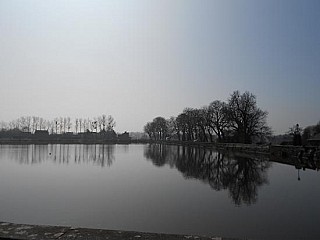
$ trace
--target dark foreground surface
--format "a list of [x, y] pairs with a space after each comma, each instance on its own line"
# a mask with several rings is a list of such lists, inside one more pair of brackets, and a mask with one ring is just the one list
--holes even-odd
[[[109, 230], [78, 228], [58, 226], [45, 226], [33, 225], [17, 224], [2, 222], [0, 222], [0, 239], [33, 239], [37, 240], [44, 239], [55, 239], [70, 240], [75, 239], [79, 240], [88, 239], [96, 239], [94, 240], [103, 239], [115, 240], [144, 239], [163, 239], [176, 240], [180, 239], [215, 240], [226, 240], [226, 238], [218, 237], [208, 237], [200, 236], [182, 235], [166, 234], [148, 233], [127, 231]], [[231, 240], [230, 238], [227, 239]]]

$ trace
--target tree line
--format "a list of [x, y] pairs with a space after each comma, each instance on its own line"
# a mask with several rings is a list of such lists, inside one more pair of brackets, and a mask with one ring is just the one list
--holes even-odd
[[303, 140], [308, 139], [313, 136], [318, 135], [316, 134], [320, 134], [320, 121], [315, 125], [313, 125], [305, 127], [303, 130], [302, 136]]
[[144, 126], [144, 130], [148, 135], [150, 139], [159, 140], [175, 139], [181, 141], [193, 141], [212, 142], [216, 140], [219, 142], [228, 142], [251, 143], [255, 139], [259, 139], [256, 141], [263, 141], [264, 138], [271, 135], [271, 130], [266, 121], [268, 112], [260, 109], [257, 105], [255, 95], [247, 91], [241, 94], [239, 91], [234, 91], [230, 96], [227, 102], [216, 100], [212, 102], [207, 106], [200, 108], [186, 108], [176, 117], [170, 117], [170, 119], [166, 119], [160, 116], [155, 118]]
[[104, 114], [102, 115], [91, 119], [89, 118], [77, 118], [73, 120], [69, 117], [57, 117], [52, 120], [47, 120], [41, 117], [33, 116], [23, 116], [9, 122], [0, 122], [0, 131], [6, 131], [15, 129], [24, 132], [29, 132], [33, 133], [37, 130], [46, 130], [52, 134], [61, 134], [69, 132], [81, 133], [87, 131], [96, 132], [113, 130], [116, 124], [115, 120], [111, 115], [107, 116]]

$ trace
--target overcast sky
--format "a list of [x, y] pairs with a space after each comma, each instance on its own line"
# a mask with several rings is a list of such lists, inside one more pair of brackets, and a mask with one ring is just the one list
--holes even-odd
[[49, 119], [60, 116], [81, 117], [94, 117], [104, 114], [113, 116], [117, 122], [116, 131], [142, 131], [145, 124], [158, 116], [169, 117], [178, 115], [186, 107], [201, 107], [215, 100], [226, 101], [234, 90], [249, 91], [256, 95], [259, 107], [269, 112], [268, 123], [276, 133], [284, 133], [291, 126], [299, 122], [302, 127], [317, 123], [320, 119], [320, 1], [271, 0], [259, 1], [224, 0], [218, 1], [192, 0], [136, 0], [132, 1], [110, 0], [97, 1], [93, 0], [36, 0], [0, 0], [0, 120], [7, 121], [26, 115], [34, 115]]

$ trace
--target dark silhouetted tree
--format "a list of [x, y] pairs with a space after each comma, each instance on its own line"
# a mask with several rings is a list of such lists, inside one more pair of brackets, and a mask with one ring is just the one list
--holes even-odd
[[232, 94], [228, 102], [228, 106], [227, 115], [230, 126], [234, 132], [234, 137], [237, 142], [246, 143], [251, 143], [253, 138], [262, 134], [269, 134], [271, 130], [267, 125], [266, 120], [268, 113], [264, 111], [257, 107], [255, 95], [248, 92], [242, 94], [238, 91], [232, 92]]
[[228, 107], [226, 103], [216, 100], [218, 101], [214, 101], [208, 106], [207, 115], [207, 121], [209, 126], [214, 132], [217, 136], [218, 137], [218, 141], [222, 141], [223, 140], [225, 136], [225, 132], [229, 126], [228, 117]]
[[144, 127], [144, 132], [147, 133], [150, 139], [153, 139], [153, 135], [154, 131], [153, 127], [152, 122], [148, 122]]

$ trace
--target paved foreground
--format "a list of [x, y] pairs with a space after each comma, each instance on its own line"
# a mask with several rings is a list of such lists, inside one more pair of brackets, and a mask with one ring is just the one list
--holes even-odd
[[0, 222], [0, 239], [4, 240], [5, 239], [31, 239], [38, 240], [42, 239], [71, 240], [85, 240], [89, 239], [100, 240], [104, 239], [113, 240], [149, 240], [153, 239], [158, 240], [163, 240], [165, 239], [172, 240], [232, 240], [229, 238], [213, 237], [209, 237], [185, 235], [164, 234], [122, 231], [110, 230], [94, 229], [78, 228], [58, 226], [43, 226], [33, 225], [17, 224], [2, 222]]

